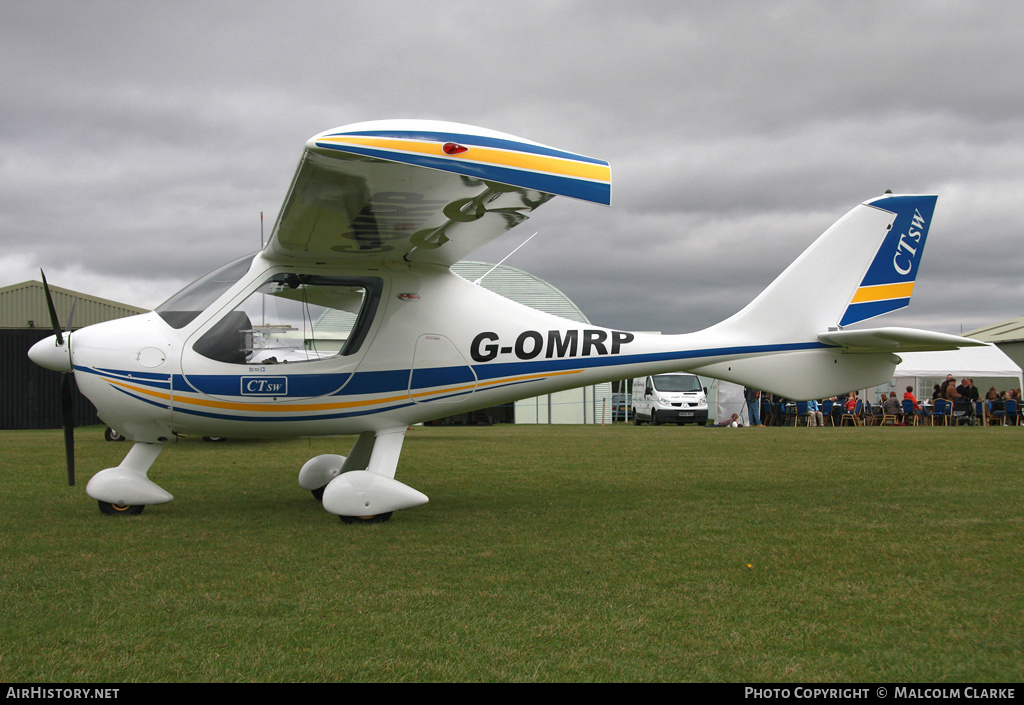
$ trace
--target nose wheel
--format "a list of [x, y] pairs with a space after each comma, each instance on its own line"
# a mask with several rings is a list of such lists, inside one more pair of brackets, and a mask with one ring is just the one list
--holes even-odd
[[364, 516], [360, 517], [354, 516], [341, 516], [339, 517], [342, 522], [346, 524], [374, 524], [386, 522], [391, 518], [393, 512], [388, 512], [370, 516]]
[[109, 502], [98, 501], [99, 511], [105, 515], [116, 516], [137, 515], [141, 514], [146, 505], [124, 505], [108, 503]]

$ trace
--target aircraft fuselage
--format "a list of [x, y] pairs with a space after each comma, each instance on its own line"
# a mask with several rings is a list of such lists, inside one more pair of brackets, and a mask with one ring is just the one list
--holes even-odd
[[250, 272], [186, 325], [176, 329], [157, 311], [93, 326], [73, 333], [74, 366], [79, 387], [95, 404], [103, 420], [136, 441], [171, 442], [178, 435], [249, 437], [350, 434], [412, 424], [553, 391], [631, 376], [637, 370], [698, 368], [709, 356], [689, 356], [680, 346], [688, 336], [662, 336], [614, 330], [563, 319], [522, 306], [459, 277], [443, 267], [426, 266], [358, 272], [358, 279], [376, 278], [379, 299], [360, 348], [347, 354], [308, 354], [308, 336], [293, 337], [294, 349], [306, 351], [306, 358], [297, 361], [254, 355], [251, 348], [233, 360], [214, 359], [197, 351], [204, 336], [223, 322], [267, 279], [284, 274], [313, 275], [347, 283], [350, 273], [311, 265], [288, 267], [265, 263], [257, 255]]

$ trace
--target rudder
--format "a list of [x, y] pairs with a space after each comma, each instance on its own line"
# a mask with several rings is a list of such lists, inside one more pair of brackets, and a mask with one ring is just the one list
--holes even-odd
[[909, 304], [937, 199], [934, 195], [922, 196], [886, 196], [863, 204], [894, 213], [896, 218], [837, 324], [842, 327], [903, 308]]

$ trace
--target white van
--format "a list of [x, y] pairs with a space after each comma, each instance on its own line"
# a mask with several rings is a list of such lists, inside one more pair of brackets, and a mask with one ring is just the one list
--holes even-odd
[[633, 403], [634, 424], [639, 425], [646, 420], [653, 424], [666, 423], [706, 425], [708, 416], [707, 391], [697, 375], [686, 373], [671, 373], [634, 378], [632, 399]]

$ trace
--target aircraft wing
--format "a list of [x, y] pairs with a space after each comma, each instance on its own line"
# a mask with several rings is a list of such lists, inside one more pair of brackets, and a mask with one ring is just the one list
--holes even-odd
[[855, 353], [902, 352], [945, 350], [953, 350], [961, 347], [986, 345], [987, 343], [959, 336], [914, 329], [894, 327], [841, 331], [831, 331], [817, 335], [818, 341], [827, 345], [835, 345], [843, 347], [845, 352]]
[[509, 135], [462, 124], [419, 120], [387, 120], [349, 125], [324, 132], [309, 140], [263, 255], [273, 259], [327, 262], [358, 268], [398, 261], [433, 263], [449, 266], [524, 220], [532, 210], [558, 195], [610, 205], [610, 167], [606, 162], [548, 147]]

